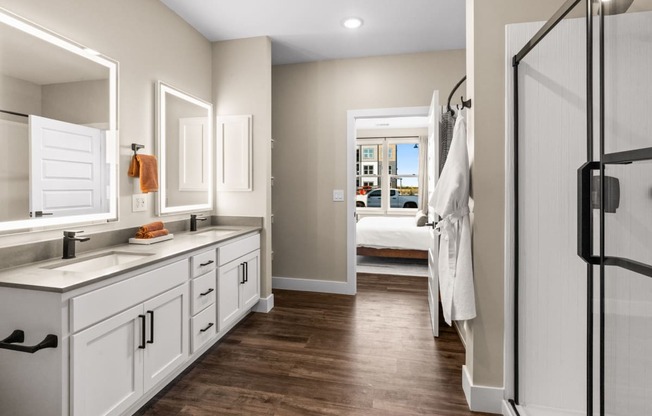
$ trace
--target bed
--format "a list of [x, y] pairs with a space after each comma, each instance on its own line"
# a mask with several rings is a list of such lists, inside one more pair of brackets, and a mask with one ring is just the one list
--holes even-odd
[[368, 216], [360, 219], [356, 224], [357, 254], [364, 256], [372, 256], [402, 258], [427, 259], [430, 242], [430, 227], [417, 227], [414, 216], [405, 217], [401, 216]]

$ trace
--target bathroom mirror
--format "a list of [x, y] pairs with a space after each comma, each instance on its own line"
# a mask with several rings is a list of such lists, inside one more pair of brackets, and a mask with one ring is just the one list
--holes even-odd
[[93, 50], [64, 38], [0, 7], [0, 149], [0, 232], [112, 220], [117, 219], [117, 112], [118, 64]]
[[159, 81], [156, 86], [157, 106], [157, 144], [160, 175], [158, 215], [207, 210], [212, 209], [212, 164], [211, 160], [212, 150], [212, 105]]

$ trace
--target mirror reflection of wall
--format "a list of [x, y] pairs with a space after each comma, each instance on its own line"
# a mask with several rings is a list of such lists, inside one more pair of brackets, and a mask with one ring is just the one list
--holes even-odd
[[208, 132], [206, 109], [197, 106], [178, 97], [168, 94], [166, 98], [166, 148], [170, 150], [166, 156], [167, 180], [166, 186], [167, 194], [167, 206], [173, 207], [206, 203], [208, 188], [208, 173], [207, 158], [211, 155], [207, 148]]
[[158, 105], [158, 145], [160, 168], [159, 214], [186, 212], [212, 209], [212, 165], [211, 161], [212, 135], [212, 105], [163, 83], [159, 81], [157, 85]]
[[[0, 157], [0, 231], [76, 222], [72, 218], [58, 221], [57, 217], [76, 217], [77, 222], [116, 218], [116, 202], [107, 200], [107, 194], [115, 196], [115, 162], [109, 159], [115, 152], [107, 152], [107, 140], [114, 140], [117, 127], [117, 64], [95, 52], [61, 38], [56, 35], [4, 10], [0, 10], [3, 18], [0, 24], [0, 146], [4, 151]], [[38, 143], [33, 142], [35, 128], [32, 124], [38, 117], [41, 128]], [[86, 138], [80, 141], [76, 135], [80, 128]], [[77, 150], [87, 154], [81, 160], [74, 154]], [[62, 157], [59, 153], [58, 146], [67, 149]], [[40, 164], [41, 170], [29, 169]], [[63, 175], [65, 180], [57, 179]]]

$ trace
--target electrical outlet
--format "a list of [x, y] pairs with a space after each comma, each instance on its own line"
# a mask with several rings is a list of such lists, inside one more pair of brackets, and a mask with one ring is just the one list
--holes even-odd
[[132, 195], [132, 212], [136, 212], [145, 211], [147, 210], [147, 199], [145, 194], [136, 194]]

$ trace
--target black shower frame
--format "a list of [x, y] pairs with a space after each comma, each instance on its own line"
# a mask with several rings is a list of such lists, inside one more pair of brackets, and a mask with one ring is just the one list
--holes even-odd
[[[628, 164], [639, 161], [652, 160], [652, 147], [613, 153], [605, 153], [604, 121], [605, 117], [604, 22], [602, 2], [598, 1], [595, 8], [592, 0], [567, 0], [518, 53], [512, 58], [513, 76], [513, 101], [514, 173], [513, 182], [514, 204], [514, 283], [513, 372], [514, 398], [507, 400], [516, 414], [520, 415], [516, 406], [519, 404], [519, 269], [519, 184], [518, 171], [519, 117], [518, 74], [519, 64], [556, 26], [560, 22], [582, 1], [586, 3], [586, 46], [587, 162], [578, 169], [578, 221], [577, 240], [578, 254], [587, 264], [586, 282], [587, 286], [587, 321], [586, 348], [587, 354], [586, 369], [587, 395], [586, 399], [587, 415], [593, 415], [593, 404], [594, 376], [593, 372], [594, 352], [593, 346], [594, 332], [593, 310], [594, 306], [594, 266], [599, 266], [600, 273], [599, 288], [600, 315], [599, 330], [599, 401], [600, 415], [604, 416], [605, 378], [604, 369], [605, 337], [604, 316], [605, 266], [617, 266], [652, 278], [652, 266], [625, 258], [605, 255], [605, 211], [601, 209], [599, 216], [599, 256], [593, 255], [593, 227], [592, 210], [590, 202], [590, 181], [594, 171], [600, 171], [600, 206], [605, 206], [605, 166], [609, 164]], [[599, 19], [599, 69], [598, 80], [599, 98], [599, 147], [600, 161], [594, 161], [594, 129], [593, 62], [594, 10]]]

